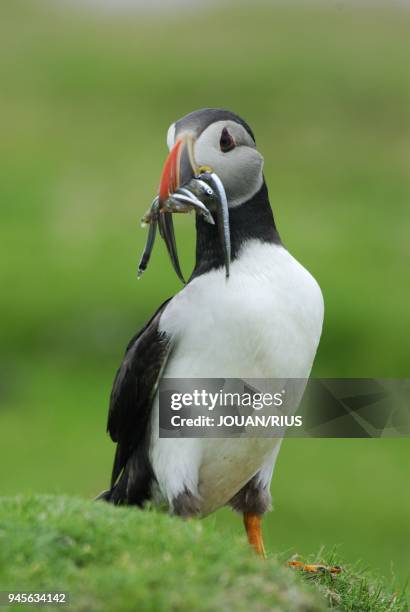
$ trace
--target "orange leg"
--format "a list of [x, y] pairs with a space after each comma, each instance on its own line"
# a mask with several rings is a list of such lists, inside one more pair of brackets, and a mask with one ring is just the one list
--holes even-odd
[[262, 535], [262, 516], [254, 513], [245, 512], [243, 516], [249, 544], [253, 547], [257, 553], [261, 558], [266, 559], [266, 555]]

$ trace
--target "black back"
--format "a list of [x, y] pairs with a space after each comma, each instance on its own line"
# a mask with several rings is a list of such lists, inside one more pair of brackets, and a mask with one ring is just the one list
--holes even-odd
[[111, 489], [99, 497], [116, 504], [128, 504], [143, 505], [144, 501], [150, 498], [151, 487], [154, 476], [149, 459], [150, 419], [153, 400], [162, 370], [165, 365], [170, 349], [169, 339], [159, 331], [159, 320], [169, 300], [167, 300], [137, 335], [129, 342], [125, 355], [116, 375], [111, 394], [107, 428], [113, 441], [117, 443], [111, 481]]

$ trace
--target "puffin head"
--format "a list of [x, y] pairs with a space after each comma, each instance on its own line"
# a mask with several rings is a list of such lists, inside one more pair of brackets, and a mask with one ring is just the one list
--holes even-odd
[[224, 266], [228, 278], [231, 260], [237, 257], [243, 245], [250, 239], [276, 242], [280, 241], [274, 222], [263, 174], [263, 157], [256, 148], [254, 135], [248, 124], [233, 112], [222, 109], [205, 108], [191, 113], [171, 124], [167, 133], [168, 156], [163, 166], [158, 193], [142, 221], [150, 227], [146, 245], [138, 269], [138, 277], [146, 269], [154, 243], [157, 224], [165, 242], [174, 268], [179, 278], [184, 281], [178, 258], [172, 218], [172, 213], [195, 210], [197, 232], [196, 263], [191, 279], [209, 269]]
[[263, 183], [263, 158], [256, 148], [255, 140], [252, 130], [246, 122], [233, 112], [221, 109], [206, 108], [190, 113], [169, 126], [167, 137], [167, 143], [170, 153], [164, 168], [161, 184], [163, 198], [177, 186], [184, 186], [202, 168], [209, 169], [220, 178], [225, 191], [229, 208], [234, 208], [250, 200], [260, 189]]

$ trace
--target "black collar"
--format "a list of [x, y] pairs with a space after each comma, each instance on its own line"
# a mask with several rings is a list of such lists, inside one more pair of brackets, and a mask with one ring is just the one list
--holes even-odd
[[[278, 244], [282, 244], [277, 230], [269, 200], [267, 187], [264, 181], [260, 190], [250, 200], [229, 210], [231, 246], [231, 260], [234, 261], [238, 256], [245, 241], [253, 239]], [[217, 226], [208, 224], [201, 216], [197, 215], [196, 220], [197, 239], [196, 250], [196, 265], [188, 282], [201, 275], [210, 271], [224, 266], [224, 257]]]

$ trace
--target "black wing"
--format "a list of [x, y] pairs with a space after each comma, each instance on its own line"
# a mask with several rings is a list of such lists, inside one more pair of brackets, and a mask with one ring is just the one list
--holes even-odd
[[117, 372], [111, 393], [107, 429], [113, 441], [117, 443], [111, 481], [111, 489], [100, 496], [108, 501], [119, 504], [123, 503], [141, 505], [149, 496], [150, 485], [153, 475], [149, 460], [149, 427], [152, 403], [170, 348], [169, 338], [159, 331], [159, 319], [169, 301], [168, 299], [157, 311], [150, 320], [128, 344], [123, 361]]

